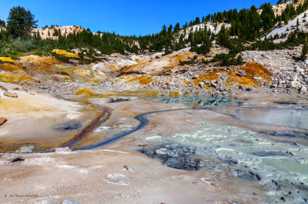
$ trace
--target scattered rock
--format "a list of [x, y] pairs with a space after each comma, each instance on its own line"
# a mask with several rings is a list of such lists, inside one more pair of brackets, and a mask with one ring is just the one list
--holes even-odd
[[162, 141], [162, 137], [160, 136], [149, 136], [151, 137], [146, 137], [145, 140], [147, 141], [151, 141], [151, 142], [155, 141], [159, 141], [157, 142]]
[[32, 153], [35, 147], [34, 145], [26, 145], [21, 147], [20, 148], [20, 149], [15, 152], [20, 153], [24, 153], [24, 154], [28, 153]]
[[0, 118], [0, 126], [4, 125], [7, 121], [7, 118], [1, 117]]
[[13, 98], [17, 98], [19, 96], [15, 93], [6, 91], [5, 93], [4, 91], [4, 96]]
[[23, 162], [25, 159], [21, 157], [17, 157], [13, 159], [9, 162], [13, 163], [16, 163]]
[[296, 78], [298, 77], [294, 78], [294, 79], [291, 83], [292, 88], [299, 89], [301, 88], [301, 84], [299, 80]]
[[161, 160], [163, 164], [167, 165], [169, 167], [177, 169], [190, 170], [198, 170], [204, 166], [203, 162], [196, 154], [196, 148], [191, 146], [187, 146], [178, 144], [163, 144], [165, 145], [160, 145], [152, 147], [145, 147], [141, 150], [140, 151], [149, 157], [154, 158]]
[[55, 152], [58, 153], [71, 153], [72, 151], [69, 147], [65, 147], [61, 148], [62, 147], [58, 148], [55, 148]]
[[307, 87], [306, 86], [302, 86], [300, 90], [301, 95], [302, 94], [306, 94], [307, 92]]
[[70, 131], [79, 129], [83, 126], [82, 125], [79, 121], [68, 121], [68, 122], [61, 124], [60, 124], [53, 128], [56, 130], [61, 131]]
[[118, 185], [125, 186], [129, 185], [129, 180], [127, 176], [123, 174], [113, 173], [115, 174], [108, 174], [106, 178], [106, 182], [112, 184]]
[[130, 98], [124, 97], [118, 97], [116, 98], [110, 98], [109, 103], [116, 103], [130, 101]]
[[129, 171], [129, 167], [126, 165], [124, 165], [123, 168], [124, 170]]
[[243, 169], [238, 169], [234, 170], [235, 177], [236, 176], [242, 179], [250, 181], [261, 181], [261, 177], [260, 175], [249, 170]]

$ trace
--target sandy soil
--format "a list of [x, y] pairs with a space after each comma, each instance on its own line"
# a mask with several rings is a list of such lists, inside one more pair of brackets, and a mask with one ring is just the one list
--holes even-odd
[[[245, 182], [230, 176], [226, 173], [212, 173], [204, 171], [194, 172], [190, 172], [172, 169], [162, 165], [157, 161], [146, 158], [141, 154], [123, 151], [109, 150], [107, 149], [94, 151], [69, 153], [25, 155], [26, 160], [21, 163], [12, 164], [6, 161], [10, 159], [15, 155], [3, 155], [0, 160], [1, 166], [0, 171], [1, 175], [0, 186], [7, 186], [0, 189], [1, 203], [61, 203], [63, 200], [68, 199], [83, 203], [167, 203], [177, 203], [181, 204], [192, 203], [256, 203], [262, 203], [263, 192], [257, 184], [250, 182]], [[246, 188], [238, 188], [244, 184]]]

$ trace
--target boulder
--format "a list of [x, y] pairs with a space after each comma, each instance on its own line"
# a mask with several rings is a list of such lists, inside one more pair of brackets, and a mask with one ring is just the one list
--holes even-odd
[[7, 121], [7, 118], [1, 117], [0, 118], [0, 126], [4, 125]]
[[21, 157], [18, 157], [14, 158], [9, 162], [14, 163], [19, 163], [24, 161], [25, 159]]
[[115, 173], [113, 174], [108, 174], [106, 178], [106, 182], [112, 184], [116, 185], [125, 186], [129, 185], [129, 180], [127, 176], [123, 174]]
[[113, 97], [115, 98], [110, 98], [109, 101], [109, 103], [114, 103], [125, 102], [130, 101], [130, 98], [126, 97]]
[[4, 91], [4, 96], [13, 98], [17, 98], [18, 96], [16, 93], [7, 91], [5, 93]]
[[307, 92], [307, 88], [308, 87], [302, 86], [300, 90], [301, 95], [302, 94], [306, 94]]

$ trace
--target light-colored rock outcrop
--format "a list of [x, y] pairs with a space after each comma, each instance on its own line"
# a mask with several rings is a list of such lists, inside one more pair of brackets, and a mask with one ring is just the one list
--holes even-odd
[[294, 31], [308, 33], [308, 11], [305, 11], [293, 19], [288, 22], [287, 24], [279, 26], [273, 29], [273, 30], [265, 37], [269, 39], [272, 38], [276, 39], [273, 41], [277, 43], [281, 42], [286, 41], [288, 37], [290, 34], [296, 32]]
[[85, 30], [85, 29], [79, 26], [52, 26], [50, 27], [34, 29], [32, 32], [32, 35], [38, 35], [43, 39], [51, 39], [55, 40], [59, 38], [59, 36], [66, 37], [69, 35], [79, 33]]

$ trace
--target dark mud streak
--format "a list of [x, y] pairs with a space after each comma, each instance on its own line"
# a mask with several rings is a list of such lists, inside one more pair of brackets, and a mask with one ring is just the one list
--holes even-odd
[[138, 126], [132, 128], [128, 130], [123, 131], [112, 136], [106, 139], [105, 139], [98, 143], [86, 146], [81, 148], [75, 149], [76, 150], [89, 150], [98, 148], [103, 146], [108, 145], [115, 142], [120, 139], [125, 137], [143, 128], [148, 125], [149, 121], [147, 117], [147, 116], [158, 113], [172, 112], [175, 111], [195, 110], [205, 110], [203, 109], [195, 109], [187, 108], [183, 108], [181, 109], [173, 109], [156, 111], [148, 112], [140, 114], [133, 118], [140, 122], [139, 123]]
[[68, 147], [72, 148], [75, 145], [82, 139], [85, 137], [102, 123], [109, 119], [111, 115], [111, 111], [112, 112], [110, 108], [104, 107], [99, 113], [94, 120], [90, 121], [92, 122], [84, 128], [77, 134], [71, 139], [67, 142], [61, 145], [61, 147]]

